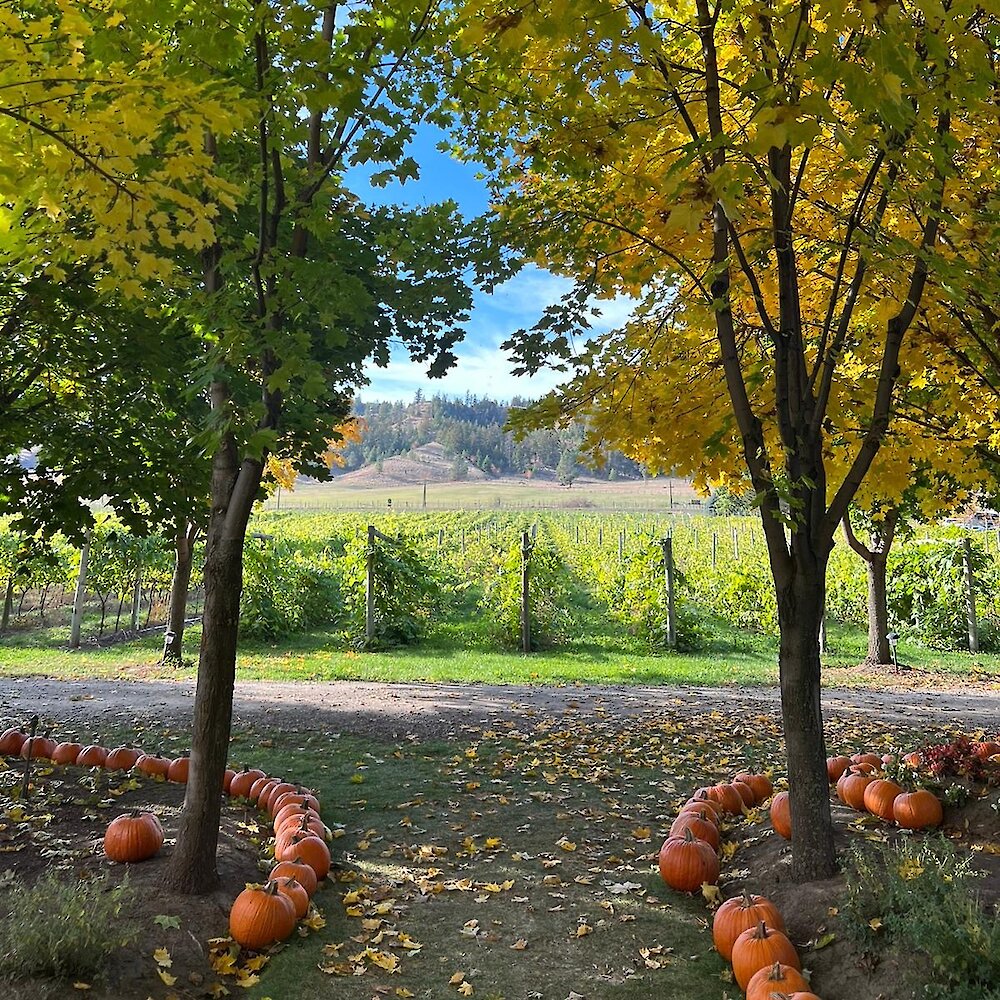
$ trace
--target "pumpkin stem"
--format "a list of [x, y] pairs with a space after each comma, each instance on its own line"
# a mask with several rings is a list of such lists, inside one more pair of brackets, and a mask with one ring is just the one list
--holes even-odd
[[270, 895], [277, 895], [278, 891], [278, 884], [276, 880], [270, 880], [263, 886], [263, 891]]
[[758, 924], [753, 936], [755, 939], [762, 940], [766, 940], [769, 935], [769, 929], [766, 925], [765, 921], [761, 920]]
[[768, 977], [768, 981], [781, 981], [784, 979], [782, 970], [781, 963], [776, 960], [773, 966], [772, 966]]
[[741, 908], [752, 908], [755, 904], [753, 898], [749, 891], [745, 886], [742, 892], [742, 899]]
[[693, 835], [691, 830], [689, 826], [686, 826], [684, 830], [684, 836], [685, 842], [690, 843], [696, 839]]

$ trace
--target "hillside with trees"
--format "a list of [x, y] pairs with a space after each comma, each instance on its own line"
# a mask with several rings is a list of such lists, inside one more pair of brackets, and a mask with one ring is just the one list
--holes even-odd
[[470, 395], [458, 400], [436, 395], [426, 400], [419, 390], [412, 402], [355, 400], [354, 413], [365, 423], [361, 439], [343, 449], [344, 473], [374, 464], [432, 443], [440, 444], [459, 466], [463, 461], [491, 476], [524, 475], [555, 469], [561, 480], [570, 480], [583, 471], [600, 478], [641, 478], [644, 467], [615, 451], [608, 451], [604, 466], [595, 470], [581, 466], [579, 455], [585, 432], [584, 423], [575, 420], [564, 428], [532, 430], [520, 441], [506, 428], [509, 413], [528, 405], [528, 400], [514, 398], [508, 403]]

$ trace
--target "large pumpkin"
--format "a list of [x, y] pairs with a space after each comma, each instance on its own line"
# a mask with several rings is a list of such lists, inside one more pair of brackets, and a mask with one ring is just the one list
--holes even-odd
[[827, 769], [828, 779], [830, 783], [836, 783], [851, 764], [850, 757], [842, 756], [834, 756], [827, 759]]
[[309, 895], [304, 886], [293, 877], [289, 876], [282, 876], [277, 879], [278, 891], [292, 902], [295, 913], [296, 919], [300, 919], [305, 916], [309, 908]]
[[700, 790], [684, 803], [682, 810], [692, 806], [710, 810], [713, 814], [717, 822], [721, 822], [724, 818], [724, 811], [720, 803], [708, 797], [704, 790]]
[[731, 783], [721, 783], [706, 789], [708, 796], [718, 802], [725, 813], [732, 815], [740, 815], [744, 807], [744, 800], [740, 793]]
[[768, 926], [763, 921], [741, 933], [734, 943], [731, 960], [734, 976], [741, 989], [746, 990], [750, 980], [759, 970], [770, 967], [776, 962], [801, 970], [801, 964], [796, 950], [784, 933]]
[[724, 902], [716, 912], [713, 922], [713, 940], [716, 948], [722, 957], [728, 961], [731, 959], [733, 946], [737, 938], [747, 929], [755, 927], [762, 921], [768, 926], [778, 930], [784, 931], [783, 918], [775, 905], [763, 896], [752, 895], [745, 889], [741, 896], [734, 897]]
[[893, 817], [899, 826], [906, 829], [920, 829], [939, 826], [943, 820], [943, 809], [940, 800], [931, 792], [925, 789], [921, 789], [911, 792], [904, 792], [896, 796], [893, 802]]
[[322, 823], [311, 816], [303, 816], [301, 820], [296, 823], [290, 820], [288, 824], [275, 833], [275, 856], [284, 851], [285, 847], [294, 843], [303, 836], [313, 835], [325, 840], [326, 828]]
[[19, 755], [23, 758], [29, 758], [29, 754], [32, 759], [51, 759], [51, 756], [55, 749], [56, 744], [53, 739], [46, 737], [39, 737], [37, 736], [33, 738], [29, 737], [23, 744]]
[[168, 773], [171, 762], [169, 759], [158, 754], [143, 754], [136, 761], [134, 767], [137, 771], [150, 777], [157, 777], [165, 779]]
[[895, 798], [902, 793], [903, 789], [893, 781], [886, 779], [875, 779], [864, 789], [863, 804], [868, 811], [884, 820], [891, 822], [894, 818], [893, 805]]
[[76, 763], [78, 766], [91, 767], [103, 766], [108, 754], [108, 750], [102, 746], [98, 745], [88, 745], [81, 750], [77, 758]]
[[881, 755], [869, 752], [867, 753], [859, 753], [852, 755], [851, 760], [855, 765], [869, 765], [876, 770], [880, 770], [884, 764]]
[[190, 763], [190, 758], [186, 756], [180, 756], [171, 760], [166, 776], [168, 781], [178, 783], [184, 783], [188, 782]]
[[800, 990], [808, 990], [809, 984], [800, 971], [792, 966], [776, 962], [771, 966], [760, 970], [752, 976], [746, 988], [746, 1000], [771, 1000], [772, 994], [778, 993], [790, 994]]
[[117, 862], [130, 863], [143, 861], [156, 855], [163, 843], [164, 837], [162, 827], [157, 817], [151, 813], [134, 810], [128, 814], [117, 817], [109, 824], [104, 837], [104, 851], [108, 858]]
[[861, 811], [865, 810], [865, 790], [875, 779], [871, 775], [848, 771], [842, 777], [837, 785], [838, 795], [844, 803], [856, 810]]
[[231, 909], [229, 925], [231, 936], [242, 946], [256, 951], [288, 937], [294, 929], [296, 921], [295, 911], [290, 899], [279, 892], [276, 882], [270, 881], [264, 886], [254, 886], [244, 889], [236, 898]]
[[720, 871], [719, 860], [713, 848], [707, 843], [694, 837], [690, 830], [686, 830], [681, 837], [669, 837], [663, 844], [659, 853], [659, 870], [662, 878], [673, 889], [686, 892], [692, 892], [700, 888], [703, 883], [713, 884], [717, 882]]
[[290, 804], [299, 805], [314, 809], [317, 813], [321, 810], [318, 798], [310, 791], [300, 789], [293, 792], [283, 792], [271, 801], [270, 808], [272, 815], [277, 816], [281, 809]]
[[792, 839], [792, 831], [789, 796], [789, 792], [780, 792], [773, 797], [770, 807], [770, 820], [775, 831], [786, 840]]

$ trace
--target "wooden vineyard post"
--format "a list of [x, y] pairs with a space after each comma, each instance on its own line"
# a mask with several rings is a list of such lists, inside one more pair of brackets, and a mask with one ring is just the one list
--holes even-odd
[[81, 630], [85, 595], [86, 591], [87, 563], [88, 564], [91, 539], [91, 532], [88, 530], [81, 551], [80, 563], [74, 598], [70, 634], [69, 648], [74, 649], [80, 647]]
[[365, 638], [366, 648], [373, 642], [375, 630], [375, 616], [374, 597], [375, 583], [374, 579], [375, 569], [375, 542], [376, 530], [374, 525], [368, 525], [368, 543], [366, 563], [366, 584], [365, 597], [366, 601]]
[[623, 530], [619, 532], [618, 545], [618, 560], [620, 564], [624, 559], [625, 543], [625, 532]]
[[712, 565], [714, 569], [717, 564], [718, 542], [718, 534], [713, 531], [712, 540]]
[[141, 606], [141, 576], [137, 574], [134, 585], [132, 599], [130, 630], [134, 633], [138, 631]]
[[521, 627], [522, 649], [523, 653], [530, 653], [531, 649], [529, 583], [529, 569], [531, 549], [531, 543], [528, 531], [523, 531], [521, 539]]
[[963, 554], [967, 621], [968, 627], [969, 651], [973, 653], [979, 653], [979, 646], [978, 627], [976, 609], [975, 584], [973, 571], [971, 541], [966, 537], [963, 541]]
[[676, 634], [674, 566], [672, 548], [672, 539], [669, 535], [661, 540], [664, 564], [667, 606], [667, 647], [672, 650], [676, 648]]
[[14, 573], [12, 569], [6, 585], [3, 603], [2, 615], [0, 613], [0, 636], [4, 635], [7, 630], [12, 610], [14, 583]]
[[738, 533], [735, 525], [732, 530], [733, 554], [734, 562], [739, 562], [739, 544]]

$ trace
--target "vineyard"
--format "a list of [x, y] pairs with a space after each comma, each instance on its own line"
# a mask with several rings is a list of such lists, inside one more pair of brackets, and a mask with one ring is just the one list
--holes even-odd
[[[776, 607], [760, 525], [754, 517], [546, 512], [454, 512], [378, 514], [266, 512], [255, 517], [245, 551], [241, 635], [246, 640], [274, 641], [317, 626], [334, 630], [344, 649], [381, 649], [417, 643], [460, 622], [475, 622], [477, 642], [500, 650], [558, 649], [578, 633], [581, 608], [609, 620], [636, 650], [691, 652], [709, 648], [720, 630], [767, 638], [777, 636]], [[168, 539], [133, 537], [111, 518], [103, 519], [91, 536], [84, 589], [77, 595], [82, 552], [57, 536], [44, 551], [0, 527], [0, 587], [4, 594], [3, 635], [28, 635], [41, 629], [54, 642], [67, 642], [75, 596], [80, 609], [83, 643], [113, 642], [166, 624], [174, 553]], [[920, 527], [899, 542], [888, 563], [889, 626], [905, 641], [941, 651], [969, 649], [971, 583], [976, 643], [985, 652], [998, 646], [996, 590], [1000, 554], [994, 533]], [[827, 621], [860, 630], [868, 624], [865, 565], [845, 543], [836, 545], [827, 579]], [[192, 623], [199, 616], [201, 546], [196, 545], [194, 571], [185, 614]]]

